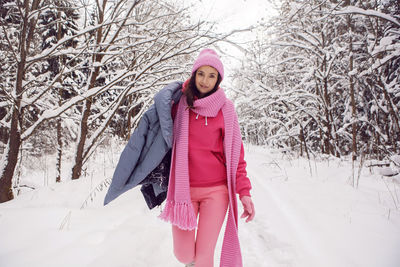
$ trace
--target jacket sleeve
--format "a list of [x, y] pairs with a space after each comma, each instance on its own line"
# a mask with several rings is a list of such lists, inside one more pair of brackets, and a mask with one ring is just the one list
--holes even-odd
[[236, 176], [236, 191], [241, 199], [244, 196], [251, 196], [250, 193], [251, 188], [252, 188], [250, 180], [247, 176], [247, 173], [246, 168], [247, 164], [245, 160], [244, 159], [244, 149], [243, 144], [242, 142], [241, 147], [240, 155]]

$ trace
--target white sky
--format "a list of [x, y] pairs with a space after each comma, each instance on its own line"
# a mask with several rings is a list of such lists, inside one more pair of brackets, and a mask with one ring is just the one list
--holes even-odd
[[193, 15], [205, 20], [212, 21], [218, 21], [221, 25], [221, 30], [225, 30], [228, 31], [237, 28], [247, 27], [257, 23], [262, 17], [266, 17], [271, 15], [272, 8], [268, 0], [195, 0], [190, 2], [195, 4], [195, 8], [193, 8]]
[[[192, 16], [201, 20], [214, 21], [218, 23], [217, 28], [218, 32], [229, 32], [235, 29], [244, 29], [256, 24], [263, 18], [267, 19], [275, 13], [269, 0], [192, 0], [185, 2], [186, 5], [195, 4], [192, 8]], [[222, 55], [222, 60], [224, 64], [226, 76], [223, 83], [229, 83], [228, 75], [230, 74], [230, 70], [239, 62], [233, 58], [242, 58], [243, 54], [239, 50], [232, 46], [227, 44], [219, 44], [227, 55]], [[250, 32], [246, 34], [235, 35], [235, 39], [239, 42], [251, 40], [253, 37]]]

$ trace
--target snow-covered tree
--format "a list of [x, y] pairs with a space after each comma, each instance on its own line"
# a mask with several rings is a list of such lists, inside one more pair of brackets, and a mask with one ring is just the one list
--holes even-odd
[[[92, 56], [89, 62], [89, 75], [84, 91], [97, 90], [101, 92], [94, 97], [86, 98], [83, 104], [83, 109], [75, 158], [75, 164], [72, 170], [72, 179], [80, 178], [83, 164], [96, 146], [103, 133], [113, 121], [121, 106], [128, 105], [143, 107], [147, 106], [152, 97], [150, 92], [178, 77], [182, 76], [187, 70], [183, 63], [183, 59], [201, 47], [212, 43], [224, 38], [225, 36], [212, 34], [210, 27], [201, 22], [192, 23], [184, 8], [159, 1], [121, 1], [116, 4], [112, 2], [103, 1], [101, 6], [97, 5], [94, 15], [96, 25], [102, 25], [92, 32], [94, 37], [87, 51]], [[140, 109], [139, 116], [144, 109]], [[129, 102], [135, 99], [135, 103]]]
[[[13, 177], [22, 144], [33, 143], [36, 138], [41, 139], [44, 133], [56, 128], [60, 131], [60, 123], [64, 124], [68, 132], [76, 131], [76, 147], [71, 178], [76, 179], [81, 176], [83, 165], [99, 143], [111, 124], [115, 128], [120, 121], [116, 117], [124, 107], [132, 120], [128, 123], [128, 131], [140, 117], [156, 89], [172, 80], [187, 74], [186, 62], [191, 62], [192, 53], [199, 49], [224, 39], [233, 33], [213, 34], [212, 24], [192, 20], [188, 14], [188, 10], [177, 4], [171, 4], [166, 1], [144, 0], [128, 0], [88, 2], [82, 6], [73, 5], [72, 2], [56, 2], [41, 0], [12, 1], [2, 0], [5, 4], [1, 8], [1, 39], [2, 66], [4, 70], [0, 108], [1, 126], [7, 136], [0, 138], [6, 142], [0, 166], [0, 203], [13, 198]], [[71, 16], [77, 11], [81, 16], [76, 28]], [[63, 7], [60, 3], [67, 3]]]
[[[321, 152], [339, 156], [352, 154], [354, 159], [361, 154], [370, 154], [378, 157], [399, 151], [398, 109], [399, 105], [398, 90], [399, 68], [398, 29], [398, 4], [394, 1], [306, 1], [288, 0], [282, 2], [279, 16], [269, 23], [258, 29], [260, 38], [248, 50], [248, 59], [236, 74], [238, 86], [243, 86], [253, 91], [250, 95], [238, 94], [239, 113], [248, 117], [242, 117], [243, 130], [250, 142], [265, 143], [301, 152]], [[255, 119], [251, 119], [251, 114], [256, 114]]]
[[372, 139], [371, 150], [378, 154], [388, 154], [400, 152], [399, 146], [400, 122], [399, 108], [400, 104], [399, 92], [400, 72], [400, 5], [398, 1], [383, 1], [376, 6], [363, 6], [363, 8], [351, 6], [337, 12], [336, 14], [356, 16], [368, 21], [372, 31], [370, 31], [371, 37], [368, 44], [368, 57], [366, 66], [361, 74], [362, 83], [369, 94], [369, 101], [367, 104], [369, 114], [365, 117], [363, 121], [367, 129], [365, 136]]

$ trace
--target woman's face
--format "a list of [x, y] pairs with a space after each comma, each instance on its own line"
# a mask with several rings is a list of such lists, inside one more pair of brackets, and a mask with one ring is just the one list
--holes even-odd
[[201, 95], [202, 96], [213, 90], [217, 82], [218, 78], [218, 71], [214, 68], [210, 66], [201, 66], [201, 67], [197, 69], [195, 79], [195, 84], [197, 88]]

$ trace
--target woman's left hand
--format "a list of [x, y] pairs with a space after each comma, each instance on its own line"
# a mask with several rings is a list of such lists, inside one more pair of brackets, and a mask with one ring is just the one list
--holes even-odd
[[247, 196], [242, 196], [241, 199], [244, 211], [241, 216], [241, 218], [246, 218], [247, 216], [246, 222], [250, 222], [254, 218], [255, 214], [254, 204], [253, 203], [251, 197]]

